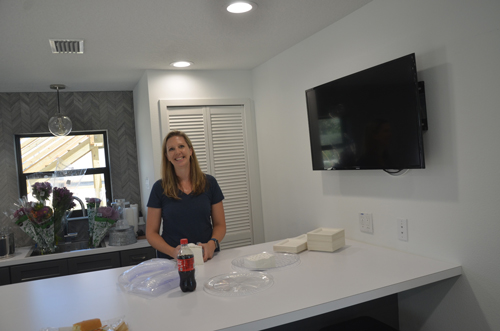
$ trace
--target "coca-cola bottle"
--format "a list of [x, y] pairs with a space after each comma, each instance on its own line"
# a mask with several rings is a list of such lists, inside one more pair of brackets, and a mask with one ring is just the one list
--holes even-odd
[[193, 292], [196, 288], [195, 272], [194, 263], [194, 254], [188, 246], [188, 239], [180, 239], [181, 247], [177, 257], [177, 262], [180, 279], [180, 287], [183, 292]]

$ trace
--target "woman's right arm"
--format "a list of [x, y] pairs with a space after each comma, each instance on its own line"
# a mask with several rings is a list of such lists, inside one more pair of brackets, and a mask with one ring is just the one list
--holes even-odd
[[157, 250], [174, 258], [176, 258], [178, 252], [181, 246], [173, 247], [167, 244], [163, 238], [159, 234], [161, 222], [161, 208], [156, 208], [148, 207], [147, 219], [146, 224], [146, 237], [150, 245]]

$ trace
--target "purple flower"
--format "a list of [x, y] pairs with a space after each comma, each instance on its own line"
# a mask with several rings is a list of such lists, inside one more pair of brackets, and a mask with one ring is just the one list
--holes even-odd
[[13, 215], [17, 219], [21, 217], [26, 215], [26, 211], [25, 213], [24, 208], [19, 208], [21, 209], [16, 210]]
[[52, 187], [50, 183], [48, 182], [36, 182], [36, 183], [32, 185], [32, 195], [39, 201], [41, 201], [48, 200], [50, 195], [52, 192]]
[[13, 213], [13, 219], [16, 224], [21, 225], [28, 217], [27, 212], [24, 207], [22, 207], [18, 209]]
[[111, 207], [101, 207], [97, 210], [97, 214], [101, 214], [101, 216], [100, 217], [114, 220], [118, 220], [120, 215], [118, 211]]
[[69, 191], [66, 187], [59, 188], [55, 187], [57, 188], [54, 188], [53, 196], [53, 200], [52, 204], [54, 209], [60, 211], [66, 211], [71, 209], [76, 206], [73, 200], [73, 193]]
[[101, 199], [97, 198], [86, 198], [86, 200], [88, 208], [94, 208], [99, 207], [100, 203], [101, 203]]

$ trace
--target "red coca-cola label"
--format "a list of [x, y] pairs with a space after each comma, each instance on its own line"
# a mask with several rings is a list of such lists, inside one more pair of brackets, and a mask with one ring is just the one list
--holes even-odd
[[190, 271], [194, 270], [194, 258], [189, 258], [187, 259], [178, 259], [177, 262], [178, 267], [178, 271], [183, 272]]

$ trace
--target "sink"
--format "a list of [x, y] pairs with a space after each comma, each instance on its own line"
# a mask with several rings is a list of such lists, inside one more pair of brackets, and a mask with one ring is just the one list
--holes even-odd
[[89, 248], [88, 244], [89, 234], [89, 223], [88, 216], [83, 216], [81, 217], [68, 218], [67, 227], [65, 231], [69, 234], [65, 236], [66, 243], [65, 241], [57, 245], [54, 253], [41, 253], [39, 249], [34, 247], [30, 250], [26, 257], [38, 256], [43, 255], [53, 254], [76, 251], [87, 250], [99, 248], [106, 247], [104, 239], [98, 247], [94, 248]]
[[[98, 247], [94, 248], [89, 248], [88, 243], [88, 241], [73, 241], [75, 242], [70, 242], [62, 243], [56, 246], [56, 249], [54, 253], [48, 253], [50, 254], [54, 254], [66, 252], [85, 250], [87, 250], [105, 247], [107, 246], [103, 240], [100, 245]], [[33, 247], [28, 254], [27, 257], [37, 256], [44, 255], [49, 255], [47, 254], [41, 254], [39, 250], [37, 248]]]

